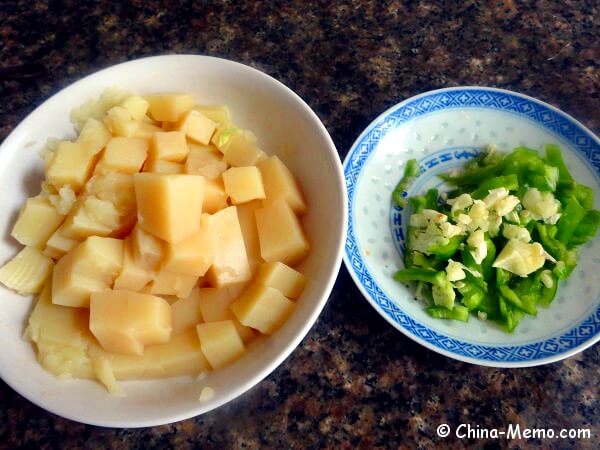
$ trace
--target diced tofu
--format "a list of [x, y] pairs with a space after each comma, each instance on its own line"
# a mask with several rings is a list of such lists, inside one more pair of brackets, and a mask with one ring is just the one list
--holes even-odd
[[215, 254], [213, 239], [212, 217], [207, 214], [203, 214], [200, 221], [200, 228], [198, 232], [190, 237], [175, 244], [168, 244], [163, 266], [164, 270], [175, 273], [196, 276], [194, 277], [204, 276], [214, 260]]
[[200, 176], [186, 175], [168, 175], [144, 173], [134, 174], [135, 187], [138, 209], [138, 222], [142, 228], [158, 237], [171, 243], [179, 242], [193, 235], [199, 231], [204, 193], [204, 178]]
[[185, 173], [185, 168], [183, 164], [178, 163], [170, 161], [160, 160], [150, 160], [145, 163], [143, 171], [146, 172], [162, 174], [181, 174]]
[[114, 137], [106, 144], [106, 148], [97, 166], [97, 172], [104, 173], [112, 171], [132, 174], [140, 171], [146, 159], [148, 148], [148, 139], [136, 138]]
[[196, 105], [193, 109], [200, 112], [214, 122], [220, 125], [222, 124], [229, 123], [231, 119], [231, 116], [228, 107], [225, 105]]
[[52, 280], [52, 302], [58, 305], [74, 307], [88, 308], [91, 294], [95, 292], [100, 292], [109, 288], [109, 284], [100, 279], [81, 273], [77, 271], [73, 254], [68, 254], [59, 260], [54, 269]]
[[95, 376], [107, 389], [111, 394], [122, 394], [122, 389], [117, 382], [109, 360], [106, 356], [102, 356], [92, 360], [92, 366]]
[[202, 352], [213, 369], [217, 369], [226, 365], [240, 358], [246, 349], [232, 321], [226, 319], [226, 321], [198, 324], [197, 331]]
[[121, 102], [121, 106], [129, 113], [133, 120], [137, 121], [141, 121], [145, 116], [148, 110], [149, 106], [149, 102], [142, 97], [135, 95], [133, 95], [126, 98]]
[[176, 162], [181, 162], [185, 160], [189, 152], [184, 132], [178, 131], [169, 131], [167, 132], [156, 132], [150, 140], [150, 147], [148, 157], [149, 160], [162, 160]]
[[111, 137], [110, 132], [103, 123], [90, 117], [85, 123], [78, 137], [77, 142], [89, 155], [97, 155], [107, 144]]
[[90, 236], [85, 241], [75, 248], [71, 254], [73, 259], [73, 270], [83, 275], [100, 280], [110, 286], [122, 270], [124, 254], [124, 242], [118, 239], [94, 236]]
[[222, 174], [224, 183], [225, 191], [235, 205], [258, 199], [265, 199], [265, 193], [260, 172], [257, 167], [253, 166], [247, 167], [232, 167]]
[[215, 180], [220, 178], [220, 176], [228, 167], [227, 163], [223, 161], [223, 155], [215, 148], [211, 146], [206, 146], [192, 143], [188, 143], [189, 153], [185, 165], [185, 172], [194, 175], [202, 175], [208, 180]]
[[177, 122], [176, 129], [177, 129], [185, 133], [188, 138], [201, 144], [208, 145], [215, 130], [217, 124], [200, 112], [195, 110], [190, 110]]
[[104, 123], [108, 129], [112, 132], [113, 135], [125, 137], [133, 137], [135, 136], [140, 125], [140, 122], [133, 119], [129, 111], [121, 106], [116, 106], [107, 111], [107, 114], [104, 119]]
[[54, 264], [52, 259], [42, 254], [40, 250], [34, 247], [24, 247], [16, 256], [0, 268], [0, 282], [7, 287], [16, 291], [22, 295], [34, 294], [40, 292], [45, 282], [52, 271]]
[[269, 262], [261, 265], [258, 274], [256, 278], [256, 282], [266, 286], [274, 288], [278, 290], [285, 296], [292, 299], [297, 299], [305, 288], [308, 278], [301, 273], [280, 262]]
[[172, 273], [162, 269], [155, 277], [152, 283], [150, 292], [154, 295], [173, 295], [179, 298], [187, 298], [190, 294], [198, 279], [197, 276]]
[[229, 307], [240, 295], [246, 287], [246, 283], [222, 288], [203, 288], [198, 290], [198, 304], [203, 322], [216, 322], [226, 320], [232, 320], [243, 342], [248, 343], [256, 336], [252, 329], [241, 324], [233, 314]]
[[193, 329], [178, 336], [174, 336], [169, 343], [158, 346], [160, 362], [166, 376], [197, 375], [210, 369], [210, 365], [202, 352], [197, 331]]
[[130, 236], [130, 240], [132, 248], [134, 260], [140, 266], [145, 267], [152, 271], [157, 271], [159, 268], [165, 255], [167, 244], [163, 241], [147, 232], [138, 225], [136, 225]]
[[88, 329], [89, 317], [88, 309], [72, 308], [51, 304], [51, 283], [47, 283], [38, 300], [35, 307], [28, 320], [27, 334], [36, 345], [38, 361], [48, 371], [59, 377], [68, 377], [93, 378], [93, 372], [87, 350], [92, 337]]
[[62, 227], [59, 227], [52, 235], [47, 242], [43, 254], [56, 260], [60, 259], [63, 256], [68, 253], [76, 247], [81, 241], [69, 238], [64, 236], [62, 231]]
[[212, 216], [213, 220], [213, 240], [215, 251], [215, 256], [213, 264], [207, 273], [207, 276], [211, 284], [215, 287], [221, 287], [247, 281], [251, 278], [251, 273], [242, 233], [237, 214], [236, 206], [232, 206], [222, 210]]
[[141, 121], [135, 131], [131, 137], [136, 138], [141, 138], [149, 140], [156, 132], [160, 132], [164, 131], [162, 128], [155, 124], [144, 121]]
[[200, 301], [199, 288], [195, 287], [187, 298], [179, 299], [171, 304], [173, 332], [173, 336], [178, 335], [195, 328], [196, 325], [202, 322], [202, 317], [200, 309]]
[[79, 143], [64, 141], [60, 143], [47, 167], [46, 176], [48, 183], [58, 188], [68, 184], [76, 191], [80, 191], [89, 178], [95, 166], [98, 156], [89, 152]]
[[295, 304], [284, 296], [279, 290], [257, 283], [253, 283], [230, 307], [237, 318], [242, 324], [259, 330], [261, 333], [269, 335], [275, 331], [284, 323], [294, 310]]
[[205, 192], [203, 204], [203, 212], [206, 213], [213, 214], [226, 207], [227, 205], [227, 195], [225, 191], [223, 182], [221, 178], [219, 178], [212, 180], [206, 180], [205, 185]]
[[135, 355], [143, 355], [145, 345], [165, 343], [170, 340], [172, 327], [170, 306], [165, 300], [159, 297], [127, 291], [109, 290], [99, 293], [94, 293], [91, 298], [90, 307], [90, 329], [105, 350], [112, 352]]
[[144, 348], [143, 355], [111, 353], [107, 353], [115, 379], [121, 380], [155, 378], [161, 378], [166, 376], [165, 371], [162, 366], [160, 359], [160, 348], [164, 345], [170, 344], [164, 344], [152, 345]]
[[284, 199], [296, 214], [301, 214], [307, 211], [307, 206], [301, 191], [292, 173], [277, 156], [272, 156], [256, 164], [261, 173], [266, 195], [265, 204], [269, 205], [281, 198]]
[[262, 202], [259, 200], [254, 200], [237, 206], [238, 217], [243, 236], [248, 259], [252, 273], [255, 274], [260, 264], [264, 262], [260, 250], [260, 246], [256, 224], [255, 215], [255, 211], [260, 208], [262, 208]]
[[255, 166], [261, 158], [263, 152], [256, 146], [256, 137], [251, 132], [239, 130], [231, 135], [224, 144], [218, 147], [220, 151], [224, 154], [224, 159], [227, 164], [237, 167], [246, 166]]
[[156, 95], [150, 95], [145, 97], [149, 104], [149, 113], [156, 121], [163, 121], [176, 122], [195, 105], [194, 96], [187, 94], [158, 94]]
[[310, 245], [306, 237], [299, 221], [291, 208], [282, 198], [261, 209], [256, 210], [255, 214], [260, 244], [262, 258], [267, 262], [274, 261], [279, 261], [289, 265], [294, 265], [306, 256], [310, 248]]
[[155, 273], [150, 269], [136, 262], [133, 252], [131, 238], [125, 239], [123, 266], [121, 272], [114, 282], [114, 289], [122, 290], [139, 291], [154, 279]]
[[17, 220], [10, 235], [23, 245], [42, 248], [51, 236], [57, 229], [63, 221], [64, 216], [58, 213], [47, 196], [36, 196], [28, 199], [20, 212]]
[[124, 223], [121, 215], [114, 205], [108, 201], [99, 199], [94, 196], [87, 196], [80, 199], [66, 218], [62, 228], [62, 234], [67, 238], [80, 241], [92, 235], [105, 236], [118, 235], [120, 231], [127, 227], [128, 223]]

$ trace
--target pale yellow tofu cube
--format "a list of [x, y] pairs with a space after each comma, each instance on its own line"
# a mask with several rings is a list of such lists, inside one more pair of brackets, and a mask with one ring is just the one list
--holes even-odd
[[134, 175], [138, 212], [138, 222], [143, 229], [156, 236], [168, 242], [173, 243], [179, 242], [199, 232], [204, 192], [204, 178], [200, 176], [140, 173]]
[[151, 285], [150, 292], [154, 295], [164, 295], [175, 296], [179, 298], [187, 298], [196, 284], [198, 280], [197, 276], [172, 273], [162, 269], [155, 277]]
[[287, 319], [291, 315], [295, 308], [295, 304], [284, 296], [279, 290], [257, 283], [253, 283], [230, 307], [237, 319], [244, 325], [259, 330], [261, 333], [269, 335], [274, 333]]
[[57, 188], [65, 185], [69, 185], [76, 191], [81, 190], [86, 182], [89, 178], [95, 166], [98, 156], [89, 152], [79, 143], [75, 143], [68, 141], [62, 141], [58, 146], [53, 156], [48, 164], [46, 172], [46, 178], [49, 183]]
[[176, 126], [176, 129], [182, 131], [190, 139], [201, 144], [208, 145], [216, 128], [217, 124], [200, 112], [195, 110], [190, 110], [179, 120]]
[[72, 266], [73, 270], [83, 275], [100, 280], [110, 286], [122, 270], [124, 255], [124, 241], [118, 239], [95, 236], [90, 236], [82, 243], [77, 246], [70, 254], [73, 259]]
[[182, 299], [178, 299], [171, 304], [172, 317], [173, 333], [174, 336], [184, 333], [195, 328], [196, 325], [202, 322], [202, 317], [200, 309], [200, 303], [199, 288], [197, 287], [193, 289], [188, 297]]
[[279, 261], [289, 265], [293, 265], [297, 263], [305, 257], [310, 249], [310, 244], [297, 217], [291, 208], [282, 198], [264, 207], [255, 211], [256, 221], [262, 257], [266, 262]]
[[266, 205], [273, 203], [279, 199], [284, 199], [296, 214], [301, 214], [307, 211], [307, 206], [299, 186], [292, 173], [277, 156], [272, 156], [256, 164], [262, 176], [266, 196], [265, 203]]
[[213, 262], [215, 257], [215, 250], [213, 240], [213, 234], [212, 217], [207, 214], [203, 214], [200, 221], [200, 228], [198, 232], [185, 240], [167, 246], [165, 259], [164, 257], [163, 269], [170, 272], [199, 277], [204, 276], [207, 271]]
[[[139, 291], [149, 284], [154, 278], [155, 272], [143, 265], [136, 262], [131, 242], [131, 238], [126, 238], [124, 246], [124, 251], [123, 266], [119, 275], [114, 282], [114, 289], [122, 290]], [[149, 289], [147, 293], [150, 293]]]
[[231, 363], [241, 357], [245, 351], [244, 345], [231, 319], [224, 321], [198, 324], [197, 331], [202, 352], [213, 369], [217, 369]]
[[103, 236], [117, 235], [119, 231], [126, 227], [127, 224], [123, 223], [121, 214], [117, 209], [110, 201], [98, 199], [96, 196], [86, 196], [79, 199], [61, 227], [63, 235], [67, 238], [80, 241], [92, 235]]
[[157, 378], [161, 378], [165, 376], [165, 372], [160, 361], [160, 348], [164, 345], [169, 345], [168, 344], [161, 344], [148, 346], [144, 348], [143, 355], [131, 354], [107, 353], [113, 373], [116, 379], [121, 380], [140, 379]]
[[221, 287], [247, 281], [251, 278], [251, 272], [245, 247], [244, 240], [238, 218], [236, 207], [232, 206], [224, 209], [213, 215], [213, 241], [215, 252], [215, 257], [212, 265], [207, 274], [210, 283], [215, 287]]
[[27, 335], [35, 343], [39, 363], [48, 371], [59, 377], [66, 377], [93, 378], [94, 374], [88, 354], [88, 347], [93, 338], [88, 328], [89, 318], [88, 309], [72, 308], [51, 304], [51, 283], [47, 283], [42, 292], [28, 320]]
[[146, 159], [149, 144], [147, 139], [137, 138], [114, 137], [108, 141], [104, 152], [100, 160], [97, 165], [96, 171], [100, 173], [112, 172], [121, 172], [131, 174], [136, 173], [140, 171]]
[[256, 224], [255, 213], [257, 209], [262, 208], [262, 202], [259, 200], [255, 200], [237, 206], [238, 217], [244, 240], [246, 250], [252, 274], [255, 274], [260, 264], [264, 262], [260, 250], [260, 246]]
[[0, 283], [22, 295], [34, 294], [40, 292], [44, 284], [53, 270], [54, 264], [52, 259], [42, 254], [40, 250], [34, 247], [24, 247], [15, 257], [0, 267]]
[[160, 160], [150, 160], [145, 163], [143, 170], [145, 172], [155, 173], [162, 174], [181, 174], [185, 173], [185, 168], [183, 164], [170, 161]]
[[133, 95], [126, 98], [121, 102], [121, 106], [128, 112], [133, 120], [138, 121], [143, 120], [147, 113], [149, 108], [149, 102], [142, 97], [135, 95]]
[[103, 123], [90, 117], [85, 123], [79, 135], [77, 142], [88, 154], [95, 155], [99, 153], [107, 144], [111, 137], [111, 133]]
[[64, 219], [64, 215], [59, 214], [52, 204], [47, 196], [40, 196], [29, 198], [21, 210], [10, 235], [23, 245], [43, 248], [47, 241], [58, 228]]
[[48, 240], [44, 249], [43, 254], [56, 260], [60, 259], [63, 256], [74, 249], [81, 241], [69, 238], [64, 236], [63, 233], [62, 226], [56, 230]]
[[300, 296], [306, 285], [308, 280], [303, 274], [280, 262], [268, 262], [261, 265], [255, 281], [266, 286], [274, 288], [278, 290], [285, 296], [292, 299], [296, 299]]
[[92, 360], [92, 368], [95, 376], [97, 380], [101, 382], [111, 394], [121, 395], [123, 391], [116, 379], [109, 360], [106, 356], [100, 356]]
[[159, 268], [166, 253], [167, 243], [142, 229], [139, 225], [136, 225], [130, 236], [131, 247], [133, 252], [134, 261], [139, 265], [153, 271], [157, 271]]
[[53, 271], [52, 284], [52, 302], [58, 305], [85, 308], [89, 307], [91, 294], [95, 292], [100, 292], [108, 289], [109, 285], [105, 281], [79, 272], [75, 270], [76, 268], [73, 254], [67, 254], [58, 261]]
[[230, 197], [233, 204], [236, 205], [258, 199], [265, 199], [265, 194], [261, 174], [257, 167], [252, 166], [246, 167], [232, 167], [222, 174], [226, 194]]
[[228, 168], [227, 163], [223, 161], [223, 155], [215, 148], [211, 146], [206, 146], [192, 143], [188, 143], [189, 152], [185, 164], [185, 172], [194, 175], [202, 175], [208, 180], [214, 180], [219, 179], [221, 175]]
[[257, 139], [250, 131], [244, 130], [240, 130], [232, 134], [223, 145], [218, 146], [219, 150], [223, 153], [225, 162], [231, 166], [239, 167], [246, 166], [253, 166], [257, 164], [262, 157], [263, 153], [257, 146]]
[[242, 282], [242, 284], [219, 288], [202, 288], [197, 291], [197, 301], [203, 322], [216, 322], [226, 320], [232, 320], [243, 342], [247, 343], [254, 339], [255, 333], [252, 329], [241, 324], [233, 314], [229, 307], [240, 295], [244, 290], [247, 284]]
[[141, 355], [145, 352], [143, 346], [168, 342], [171, 337], [172, 325], [170, 305], [163, 299], [155, 296], [128, 291], [112, 290], [92, 294], [90, 305], [90, 329], [105, 350], [112, 352], [135, 355]]
[[160, 132], [165, 131], [161, 127], [154, 123], [147, 122], [143, 120], [139, 123], [137, 128], [131, 137], [136, 138], [141, 138], [149, 140], [156, 132]]
[[181, 162], [185, 160], [189, 152], [189, 151], [186, 141], [185, 133], [180, 131], [169, 131], [165, 132], [161, 131], [154, 134], [150, 141], [150, 147], [148, 157], [149, 160], [162, 160], [176, 162]]
[[134, 137], [137, 133], [140, 123], [139, 121], [133, 119], [129, 111], [121, 106], [115, 106], [107, 111], [107, 113], [104, 119], [104, 123], [114, 136], [130, 137]]
[[167, 376], [198, 375], [203, 372], [210, 370], [210, 366], [201, 349], [198, 334], [196, 330], [192, 329], [186, 333], [173, 337], [170, 342], [159, 346], [159, 353], [160, 363], [166, 377]]
[[219, 125], [225, 124], [231, 122], [231, 117], [229, 109], [226, 105], [196, 105], [193, 109], [200, 112], [211, 120]]
[[145, 96], [145, 99], [150, 103], [149, 112], [153, 119], [160, 121], [176, 122], [195, 105], [195, 100], [192, 94], [157, 94]]
[[227, 207], [227, 197], [222, 179], [218, 178], [213, 180], [206, 180], [205, 185], [205, 192], [203, 204], [203, 213], [213, 214], [226, 207]]

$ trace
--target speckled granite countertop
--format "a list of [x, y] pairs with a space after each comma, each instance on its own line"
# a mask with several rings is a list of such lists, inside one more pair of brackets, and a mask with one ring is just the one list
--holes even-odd
[[[600, 132], [599, 3], [591, 1], [519, 2], [513, 0], [476, 2], [392, 1], [317, 2], [225, 1], [216, 4], [144, 0], [122, 7], [121, 2], [57, 1], [4, 1], [0, 10], [0, 67], [37, 61], [48, 67], [49, 75], [27, 81], [0, 81], [0, 140], [4, 138], [28, 112], [59, 89], [101, 67], [147, 55], [167, 53], [198, 53], [225, 57], [257, 67], [287, 84], [307, 101], [325, 122], [343, 158], [354, 139], [375, 116], [396, 102], [425, 90], [456, 85], [486, 85], [512, 89], [544, 99], [571, 114], [596, 132]], [[0, 382], [0, 448], [187, 448], [402, 448], [458, 447], [491, 448], [597, 448], [600, 431], [600, 345], [560, 363], [538, 368], [511, 370], [478, 367], [453, 361], [422, 348], [391, 328], [363, 299], [343, 268], [326, 309], [299, 348], [266, 380], [236, 401], [201, 417], [166, 426], [136, 430], [103, 429], [73, 423], [39, 409]], [[592, 440], [459, 441], [437, 438], [435, 428], [443, 422], [454, 426], [467, 422], [487, 428], [504, 428], [510, 423], [543, 428], [590, 427]]]

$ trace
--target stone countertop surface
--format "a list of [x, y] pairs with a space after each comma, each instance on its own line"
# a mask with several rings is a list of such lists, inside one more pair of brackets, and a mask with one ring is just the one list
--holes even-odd
[[[0, 82], [0, 141], [36, 106], [63, 87], [100, 68], [142, 56], [172, 53], [197, 53], [232, 59], [256, 67], [280, 80], [302, 96], [324, 121], [343, 158], [356, 137], [378, 114], [399, 101], [428, 90], [459, 85], [483, 85], [510, 89], [532, 95], [559, 107], [596, 132], [600, 131], [599, 11], [597, 1], [518, 1], [321, 1], [289, 2], [261, 1], [185, 2], [144, 0], [130, 2], [8, 1], [0, 9], [0, 67], [40, 61], [49, 72], [34, 79]], [[363, 448], [597, 448], [600, 431], [600, 345], [559, 363], [528, 369], [503, 369], [480, 367], [454, 361], [427, 350], [392, 328], [367, 304], [343, 267], [326, 308], [303, 342], [283, 364], [255, 388], [233, 402], [200, 417], [165, 426], [133, 430], [104, 429], [70, 422], [38, 408], [0, 382], [0, 448], [178, 448], [199, 447], [208, 449]], [[436, 437], [436, 427], [442, 423], [504, 429], [510, 424], [540, 428], [590, 428], [593, 438], [589, 440], [479, 440]]]

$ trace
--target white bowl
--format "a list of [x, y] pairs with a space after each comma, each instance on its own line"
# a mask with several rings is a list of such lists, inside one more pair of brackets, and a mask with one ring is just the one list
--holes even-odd
[[[330, 293], [339, 268], [346, 234], [347, 200], [341, 166], [335, 146], [323, 124], [302, 99], [281, 83], [259, 71], [238, 63], [211, 57], [187, 55], [168, 55], [135, 60], [102, 70], [71, 85], [50, 98], [29, 115], [7, 138], [0, 148], [0, 207], [3, 212], [0, 218], [0, 264], [12, 257], [19, 248], [9, 235], [19, 208], [27, 196], [36, 195], [42, 178], [43, 165], [38, 153], [48, 137], [68, 138], [75, 135], [69, 120], [69, 112], [86, 100], [96, 98], [108, 87], [116, 86], [139, 93], [162, 92], [192, 92], [200, 102], [211, 104], [228, 104], [236, 123], [251, 130], [258, 136], [261, 147], [271, 154], [276, 154], [289, 166], [300, 182], [310, 208], [303, 221], [313, 249], [300, 268], [311, 280], [299, 301], [297, 309], [287, 323], [270, 338], [265, 339], [234, 364], [212, 373], [202, 381], [184, 377], [162, 380], [122, 382], [128, 396], [121, 398], [109, 395], [98, 382], [83, 380], [60, 380], [43, 370], [36, 360], [33, 347], [21, 338], [32, 301], [0, 287], [0, 342], [4, 343], [0, 357], [0, 375], [5, 382], [30, 401], [51, 412], [76, 421], [95, 425], [117, 427], [138, 427], [159, 425], [197, 416], [228, 402], [251, 388], [276, 368], [296, 347], [317, 319]], [[203, 386], [213, 387], [215, 396], [202, 404], [197, 400]]]
[[393, 106], [372, 122], [356, 141], [347, 156], [344, 165], [349, 197], [349, 228], [344, 261], [355, 282], [365, 297], [388, 322], [412, 339], [430, 349], [449, 357], [475, 364], [502, 367], [525, 367], [555, 362], [585, 349], [600, 340], [600, 235], [579, 250], [578, 266], [568, 279], [560, 282], [556, 298], [549, 308], [539, 308], [537, 317], [526, 316], [513, 333], [507, 334], [497, 326], [471, 317], [467, 323], [434, 319], [427, 315], [424, 303], [414, 300], [414, 291], [393, 280], [392, 273], [403, 267], [402, 256], [404, 252], [408, 211], [391, 205], [391, 192], [402, 175], [406, 161], [415, 157], [422, 171], [407, 192], [411, 196], [442, 185], [437, 175], [460, 167], [486, 145], [495, 144], [505, 152], [522, 145], [537, 149], [550, 142], [562, 146], [565, 160], [576, 180], [595, 190], [595, 207], [600, 209], [600, 140], [576, 120], [552, 106], [521, 94], [498, 89], [479, 87], [454, 87], [424, 93]]

